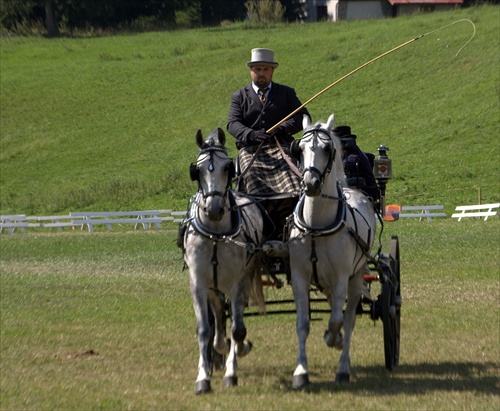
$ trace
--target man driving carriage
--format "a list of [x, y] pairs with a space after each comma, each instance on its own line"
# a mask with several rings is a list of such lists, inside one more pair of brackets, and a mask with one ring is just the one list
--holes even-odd
[[301, 131], [303, 114], [310, 115], [304, 107], [270, 134], [266, 132], [302, 105], [293, 88], [272, 81], [274, 71], [279, 65], [274, 59], [274, 50], [262, 48], [254, 48], [251, 53], [251, 60], [246, 64], [250, 69], [251, 82], [232, 94], [228, 118], [227, 131], [236, 138], [236, 147], [240, 150], [238, 155], [240, 178], [240, 183], [237, 189], [264, 198], [263, 205], [275, 226], [273, 232], [266, 233], [273, 239], [280, 239], [286, 219], [293, 211], [299, 195], [301, 178], [284, 155], [288, 154], [290, 145], [294, 139], [293, 135]]

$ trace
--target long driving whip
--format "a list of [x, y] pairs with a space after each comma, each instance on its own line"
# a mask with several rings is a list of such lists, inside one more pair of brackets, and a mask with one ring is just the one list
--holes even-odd
[[473, 27], [473, 33], [469, 40], [459, 49], [455, 56], [456, 57], [461, 51], [472, 39], [475, 36], [476, 30], [474, 23], [468, 19], [461, 19], [438, 28], [407, 41], [382, 54], [363, 64], [337, 80], [316, 94], [299, 107], [268, 130], [265, 133], [271, 133], [284, 122], [293, 116], [308, 104], [327, 91], [342, 81], [367, 66], [399, 49], [428, 35], [458, 23], [463, 22], [469, 22]]

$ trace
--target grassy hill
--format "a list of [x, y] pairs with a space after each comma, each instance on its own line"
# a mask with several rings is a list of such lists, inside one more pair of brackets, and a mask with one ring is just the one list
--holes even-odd
[[[456, 56], [458, 51], [472, 35], [473, 27], [464, 21], [424, 37], [365, 68], [339, 84], [308, 105], [314, 121], [336, 114], [336, 125], [349, 124], [363, 149], [374, 152], [379, 144], [389, 145], [395, 176], [388, 189], [388, 201], [403, 204], [444, 204], [449, 212], [456, 204], [477, 204], [479, 187], [482, 203], [499, 201], [499, 92], [500, 88], [499, 35], [499, 6], [486, 6], [450, 12], [424, 14], [394, 19], [284, 25], [257, 28], [240, 24], [225, 27], [104, 37], [54, 39], [14, 37], [1, 37], [0, 213], [46, 214], [83, 210], [119, 210], [162, 208], [183, 209], [196, 186], [189, 180], [188, 165], [198, 154], [193, 138], [198, 128], [207, 134], [217, 126], [225, 129], [230, 93], [250, 81], [246, 65], [253, 47], [273, 47], [279, 65], [274, 80], [295, 87], [301, 100], [305, 101], [336, 80], [367, 61], [406, 41], [460, 19], [471, 19], [478, 30], [472, 41]], [[231, 155], [238, 153], [231, 143]]]

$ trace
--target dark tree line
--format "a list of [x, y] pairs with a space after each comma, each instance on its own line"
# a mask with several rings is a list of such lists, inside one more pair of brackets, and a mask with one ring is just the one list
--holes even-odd
[[[43, 23], [49, 37], [57, 37], [62, 26], [67, 30], [90, 29], [120, 29], [134, 27], [140, 29], [142, 24], [143, 28], [154, 27], [171, 29], [184, 26], [207, 26], [220, 24], [223, 20], [240, 21], [246, 18], [246, 3], [250, 0], [1, 0], [1, 9], [0, 20], [3, 28], [14, 32], [20, 27]], [[279, 1], [285, 9], [283, 18], [288, 21], [296, 21], [302, 17], [302, 6], [299, 0], [263, 0], [267, 1]]]

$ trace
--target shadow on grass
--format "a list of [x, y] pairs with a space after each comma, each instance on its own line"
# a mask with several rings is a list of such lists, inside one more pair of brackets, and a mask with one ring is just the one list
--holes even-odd
[[[444, 362], [440, 363], [424, 363], [412, 365], [401, 365], [393, 372], [388, 371], [382, 366], [356, 366], [352, 368], [351, 382], [347, 384], [334, 384], [335, 374], [331, 371], [326, 375], [310, 372], [311, 384], [303, 390], [312, 393], [318, 393], [326, 391], [333, 391], [359, 393], [376, 395], [423, 394], [434, 392], [468, 391], [477, 393], [498, 395], [500, 384], [498, 377], [499, 363], [489, 362]], [[291, 383], [292, 375], [287, 379], [281, 379], [280, 385], [288, 387], [292, 391]]]

